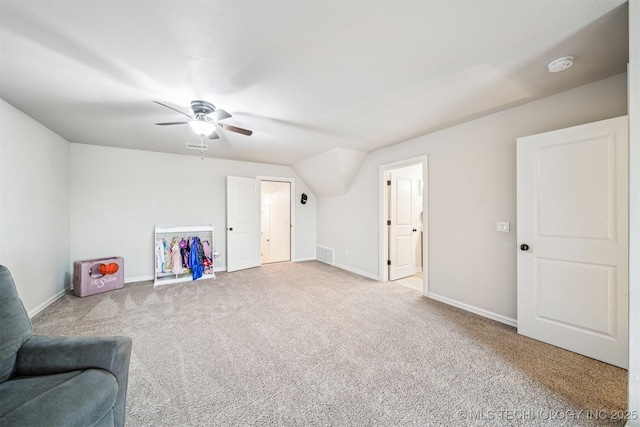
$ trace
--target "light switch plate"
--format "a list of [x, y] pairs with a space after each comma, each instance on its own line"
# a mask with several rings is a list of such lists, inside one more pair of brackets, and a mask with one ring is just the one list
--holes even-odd
[[497, 222], [497, 231], [500, 232], [509, 232], [510, 230], [510, 223], [508, 222]]

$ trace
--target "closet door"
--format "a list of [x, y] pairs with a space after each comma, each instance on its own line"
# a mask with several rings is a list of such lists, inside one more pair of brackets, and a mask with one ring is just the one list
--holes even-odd
[[260, 182], [255, 179], [227, 176], [227, 271], [230, 272], [260, 266], [261, 262], [260, 209]]

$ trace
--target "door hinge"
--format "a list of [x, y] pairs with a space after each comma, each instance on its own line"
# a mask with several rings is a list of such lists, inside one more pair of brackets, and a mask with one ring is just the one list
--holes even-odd
[[391, 220], [387, 220], [387, 225], [391, 226], [389, 225], [391, 225]]
[[391, 266], [391, 260], [387, 260], [387, 265], [390, 266]]
[[391, 185], [391, 180], [387, 180], [387, 185], [391, 186], [389, 185]]

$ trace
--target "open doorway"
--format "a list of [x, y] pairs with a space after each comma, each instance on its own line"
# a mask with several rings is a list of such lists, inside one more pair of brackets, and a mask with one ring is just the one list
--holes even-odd
[[381, 247], [380, 278], [415, 289], [427, 296], [428, 290], [427, 252], [428, 240], [427, 158], [426, 156], [380, 166], [380, 177]]
[[291, 261], [291, 255], [292, 251], [291, 242], [291, 232], [292, 228], [291, 219], [292, 215], [291, 210], [291, 202], [292, 182], [284, 181], [267, 180], [263, 179], [261, 182], [261, 264]]

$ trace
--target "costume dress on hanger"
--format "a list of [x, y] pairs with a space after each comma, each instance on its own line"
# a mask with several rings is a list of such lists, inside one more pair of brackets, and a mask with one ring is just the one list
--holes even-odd
[[158, 271], [165, 272], [166, 258], [166, 241], [163, 239], [158, 239], [156, 242], [156, 263]]
[[202, 276], [203, 272], [202, 259], [204, 258], [204, 254], [200, 240], [198, 237], [192, 237], [191, 241], [190, 250], [189, 267], [191, 268], [193, 280], [196, 280]]
[[173, 244], [176, 238], [174, 237], [173, 241], [169, 244], [166, 245], [166, 265], [165, 267], [166, 271], [172, 271], [173, 269], [173, 261], [172, 250]]
[[172, 250], [172, 261], [173, 265], [172, 269], [173, 273], [177, 275], [184, 273], [183, 263], [180, 245], [179, 240], [175, 239], [171, 248]]

